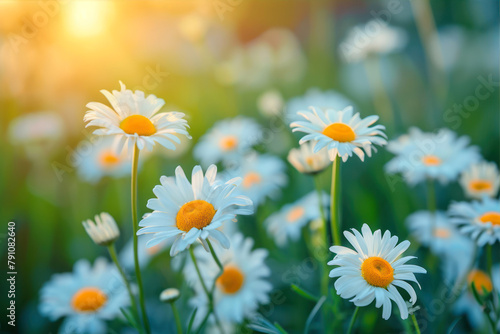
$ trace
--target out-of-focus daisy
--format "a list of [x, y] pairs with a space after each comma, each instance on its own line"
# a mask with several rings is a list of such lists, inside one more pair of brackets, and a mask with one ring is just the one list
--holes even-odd
[[337, 292], [343, 299], [349, 299], [357, 306], [366, 306], [374, 301], [377, 308], [383, 307], [382, 317], [387, 320], [390, 316], [392, 308], [391, 300], [396, 303], [400, 311], [402, 319], [406, 319], [408, 315], [408, 308], [402, 296], [396, 287], [404, 289], [409, 294], [411, 306], [415, 304], [417, 297], [413, 287], [407, 281], [417, 282], [414, 273], [426, 273], [426, 270], [418, 266], [406, 264], [409, 260], [416, 258], [412, 256], [400, 257], [405, 250], [410, 246], [410, 242], [406, 240], [397, 245], [398, 237], [392, 236], [388, 230], [381, 236], [381, 230], [376, 230], [373, 234], [366, 223], [362, 228], [362, 234], [352, 228], [353, 233], [345, 231], [344, 235], [355, 249], [354, 250], [341, 246], [333, 246], [329, 249], [338, 255], [327, 264], [337, 266], [330, 273], [330, 277], [339, 277], [334, 284]]
[[471, 198], [480, 199], [485, 195], [491, 197], [495, 197], [500, 187], [500, 175], [497, 167], [495, 163], [482, 162], [471, 165], [470, 168], [463, 172], [460, 179], [460, 183], [467, 196]]
[[435, 213], [427, 211], [417, 211], [406, 218], [406, 223], [411, 233], [419, 243], [431, 249], [433, 253], [442, 256], [455, 255], [459, 254], [463, 261], [470, 256], [473, 252], [474, 245], [470, 240], [458, 231], [455, 225], [451, 223], [446, 213], [439, 211]]
[[322, 91], [317, 88], [310, 88], [304, 95], [292, 98], [286, 103], [286, 119], [289, 123], [302, 120], [302, 117], [297, 114], [298, 111], [307, 110], [311, 105], [324, 110], [329, 109], [342, 110], [350, 106], [354, 106], [354, 103], [349, 99], [340, 93], [333, 90]]
[[[230, 250], [221, 251], [219, 247], [216, 248], [217, 255], [224, 267], [224, 273], [215, 281], [214, 304], [214, 312], [222, 322], [241, 323], [244, 319], [252, 316], [257, 310], [260, 304], [269, 303], [269, 296], [272, 286], [266, 279], [272, 273], [264, 262], [268, 254], [267, 249], [252, 249], [254, 243], [251, 238], [245, 238], [239, 233], [231, 237], [232, 246]], [[198, 279], [193, 263], [189, 261], [184, 270], [184, 275], [187, 281], [195, 288], [196, 296], [189, 302], [198, 309], [197, 323], [207, 313], [207, 298]], [[210, 286], [221, 271], [210, 254], [205, 252], [200, 248], [195, 248], [195, 255], [199, 265], [201, 274], [205, 282]]]
[[278, 90], [273, 89], [267, 91], [260, 95], [257, 101], [257, 106], [260, 112], [263, 116], [270, 117], [277, 116], [281, 115], [284, 105], [284, 101], [282, 96]]
[[298, 39], [290, 30], [275, 28], [267, 31], [252, 41], [242, 46], [238, 46], [234, 48], [227, 59], [221, 61], [215, 69], [215, 77], [220, 83], [228, 85], [236, 85], [247, 88], [259, 88], [280, 83], [290, 84], [301, 79], [305, 73], [307, 62]]
[[263, 202], [267, 197], [274, 198], [280, 195], [280, 189], [286, 185], [288, 180], [286, 173], [286, 165], [282, 160], [274, 156], [266, 154], [260, 155], [254, 152], [246, 156], [241, 160], [239, 165], [227, 170], [226, 177], [235, 177], [239, 176], [243, 178], [241, 185], [238, 189], [237, 192], [249, 197], [256, 207]]
[[201, 137], [199, 141], [194, 148], [193, 153], [196, 159], [200, 161], [202, 165], [206, 166], [223, 161], [230, 164], [234, 160], [239, 160], [241, 156], [262, 140], [262, 130], [260, 125], [252, 119], [244, 117], [235, 117], [237, 118], [223, 120], [216, 123], [205, 135]]
[[348, 107], [342, 110], [326, 109], [311, 107], [309, 111], [300, 111], [299, 114], [306, 120], [294, 122], [290, 125], [294, 132], [299, 131], [307, 134], [298, 142], [302, 144], [308, 141], [318, 141], [314, 147], [314, 153], [325, 147], [328, 149], [330, 160], [334, 161], [337, 156], [341, 157], [344, 162], [354, 153], [362, 160], [364, 160], [365, 152], [370, 158], [373, 145], [383, 146], [387, 143], [384, 131], [385, 127], [381, 125], [369, 126], [376, 122], [379, 117], [374, 115], [361, 119], [359, 113], [353, 114], [353, 107]]
[[417, 128], [410, 128], [409, 134], [401, 136], [397, 139], [389, 142], [387, 150], [396, 155], [393, 159], [386, 164], [385, 169], [389, 174], [401, 173], [405, 179], [410, 185], [414, 185], [427, 179], [434, 179], [439, 180], [442, 184], [456, 179], [460, 173], [480, 158], [477, 147], [469, 145], [470, 140], [467, 136], [458, 137], [456, 133], [448, 129], [442, 129], [435, 133], [425, 133]]
[[112, 108], [97, 102], [93, 102], [86, 104], [89, 109], [84, 116], [84, 121], [88, 122], [87, 127], [94, 126], [99, 128], [94, 131], [94, 135], [101, 135], [114, 136], [116, 149], [119, 153], [123, 147], [127, 146], [130, 153], [136, 144], [139, 149], [152, 150], [154, 144], [158, 143], [168, 149], [175, 150], [175, 143], [180, 144], [179, 135], [190, 136], [186, 130], [188, 126], [183, 113], [177, 112], [157, 113], [166, 102], [153, 95], [145, 96], [144, 92], [128, 90], [121, 81], [121, 91], [114, 90], [110, 92], [105, 90], [101, 91], [111, 104]]
[[291, 164], [301, 173], [314, 175], [322, 171], [328, 167], [331, 163], [328, 153], [327, 149], [324, 148], [315, 153], [314, 148], [317, 143], [312, 141], [301, 144], [299, 148], [292, 148], [289, 153], [287, 158], [290, 164]]
[[458, 225], [460, 232], [470, 236], [481, 247], [487, 244], [493, 244], [498, 241], [500, 241], [500, 200], [484, 197], [482, 201], [474, 201], [470, 203], [466, 202], [456, 202], [451, 205], [448, 212], [451, 222]]
[[170, 252], [172, 256], [185, 249], [198, 239], [208, 249], [206, 238], [218, 241], [224, 248], [228, 248], [230, 244], [229, 239], [218, 229], [226, 222], [234, 220], [237, 214], [248, 215], [253, 213], [252, 201], [248, 197], [234, 194], [234, 190], [240, 186], [242, 178], [234, 178], [224, 183], [216, 180], [217, 168], [214, 164], [207, 169], [205, 177], [200, 166], [194, 166], [192, 173], [191, 184], [187, 179], [182, 168], [178, 166], [175, 171], [175, 177], [162, 176], [160, 179], [161, 185], [156, 186], [153, 191], [157, 197], [148, 201], [147, 207], [155, 211], [141, 220], [139, 224], [143, 228], [138, 231], [138, 235], [145, 234], [153, 234], [152, 238], [146, 243], [147, 247], [152, 247], [159, 244], [168, 239], [175, 238]]
[[[298, 200], [294, 203], [285, 205], [280, 211], [269, 216], [264, 223], [267, 227], [268, 233], [273, 236], [276, 243], [281, 247], [285, 246], [288, 239], [294, 241], [298, 240], [301, 235], [302, 229], [306, 224], [320, 217], [321, 215], [319, 207], [319, 200], [316, 190]], [[325, 213], [329, 202], [329, 197], [327, 194], [323, 194], [322, 203]]]
[[64, 123], [62, 119], [57, 113], [53, 112], [44, 111], [42, 112], [31, 113], [20, 116], [11, 121], [8, 128], [8, 137], [11, 144], [23, 146], [28, 157], [33, 160], [52, 152], [61, 141], [65, 134], [64, 127]]
[[[147, 248], [146, 243], [154, 237], [154, 234], [146, 234], [144, 235], [138, 235], [138, 251], [139, 263], [142, 269], [143, 268], [147, 267], [151, 260], [168, 248], [172, 245], [173, 241], [172, 239], [166, 240], [154, 246]], [[119, 256], [120, 262], [126, 270], [133, 271], [135, 266], [134, 262], [133, 243], [133, 239], [130, 239], [124, 246], [121, 250]]]
[[115, 319], [121, 315], [121, 309], [130, 305], [130, 299], [125, 286], [117, 269], [102, 258], [95, 260], [93, 268], [87, 260], [80, 260], [75, 263], [73, 273], [56, 274], [41, 289], [40, 303], [39, 308], [41, 313], [54, 321], [62, 317], [67, 317], [59, 330], [63, 333], [107, 333], [107, 327], [105, 321]]
[[381, 20], [371, 20], [365, 24], [357, 26], [350, 30], [345, 39], [341, 42], [340, 47], [341, 54], [346, 62], [358, 62], [363, 60], [372, 55], [381, 54], [386, 54], [398, 51], [406, 45], [407, 41], [407, 36], [405, 31], [399, 28], [389, 26], [388, 24]]
[[93, 141], [89, 150], [88, 146], [79, 145], [73, 156], [73, 164], [76, 168], [78, 175], [84, 180], [91, 183], [96, 183], [104, 177], [107, 176], [118, 178], [129, 175], [131, 170], [131, 155], [124, 150], [118, 154], [113, 147], [113, 138], [103, 138]]
[[[453, 307], [453, 313], [458, 316], [465, 314], [471, 326], [475, 329], [481, 328], [485, 323], [484, 313], [481, 305], [478, 304], [471, 289], [472, 283], [478, 293], [482, 294], [483, 288], [490, 292], [493, 287], [493, 283], [489, 276], [483, 270], [473, 269], [471, 272], [469, 267], [466, 272], [466, 285], [460, 297], [458, 298]], [[445, 282], [450, 285], [461, 279], [463, 276], [455, 276], [453, 271], [443, 271]]]
[[116, 241], [120, 235], [120, 232], [116, 223], [113, 217], [108, 213], [104, 212], [99, 215], [96, 215], [94, 221], [89, 219], [83, 222], [83, 225], [87, 233], [94, 243], [105, 246], [109, 245]]

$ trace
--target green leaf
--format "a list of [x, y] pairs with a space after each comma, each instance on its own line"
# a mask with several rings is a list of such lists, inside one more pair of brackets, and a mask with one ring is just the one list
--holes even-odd
[[297, 293], [299, 295], [305, 298], [306, 299], [316, 302], [320, 301], [318, 300], [320, 299], [309, 292], [301, 288], [294, 284], [292, 284], [291, 287], [291, 289]]
[[327, 299], [326, 296], [322, 296], [315, 306], [312, 310], [307, 319], [304, 331], [304, 334], [306, 334], [309, 332], [309, 328], [314, 318], [321, 308]]
[[198, 308], [195, 308], [190, 317], [189, 324], [188, 322], [187, 334], [190, 334], [191, 332], [191, 331], [194, 321], [196, 315], [198, 310], [196, 309]]

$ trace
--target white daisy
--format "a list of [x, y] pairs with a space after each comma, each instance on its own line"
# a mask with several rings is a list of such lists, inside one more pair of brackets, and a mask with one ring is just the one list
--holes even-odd
[[465, 192], [468, 197], [476, 199], [481, 199], [485, 195], [491, 197], [495, 197], [497, 194], [500, 187], [500, 175], [496, 164], [492, 162], [482, 162], [471, 165], [470, 168], [463, 172], [460, 179], [460, 183]]
[[[264, 224], [267, 228], [268, 233], [273, 236], [276, 243], [281, 247], [285, 246], [288, 240], [297, 241], [302, 234], [302, 228], [308, 223], [316, 219], [320, 218], [319, 199], [316, 191], [314, 191], [298, 200], [294, 203], [285, 205], [280, 211], [273, 214], [266, 219]], [[322, 201], [325, 213], [327, 213], [327, 208], [329, 201], [329, 196], [323, 192]]]
[[136, 143], [139, 149], [152, 150], [154, 144], [158, 143], [168, 149], [176, 150], [174, 143], [180, 144], [179, 134], [190, 137], [186, 130], [188, 126], [183, 113], [177, 112], [157, 113], [166, 102], [153, 95], [145, 96], [144, 92], [127, 90], [124, 84], [120, 81], [121, 91], [101, 91], [111, 104], [112, 108], [97, 102], [93, 102], [86, 104], [89, 109], [84, 116], [84, 121], [89, 123], [85, 127], [95, 126], [100, 128], [94, 131], [94, 135], [104, 135], [115, 136], [115, 143], [118, 153], [126, 145], [131, 153]]
[[[214, 312], [222, 322], [241, 323], [244, 319], [252, 316], [257, 310], [260, 304], [265, 304], [269, 302], [269, 294], [272, 288], [266, 278], [270, 276], [271, 272], [264, 261], [268, 255], [268, 251], [264, 249], [252, 249], [254, 243], [251, 238], [243, 238], [243, 235], [238, 233], [231, 238], [232, 248], [223, 252], [218, 246], [215, 250], [224, 268], [224, 272], [216, 281], [214, 295]], [[196, 296], [190, 302], [192, 306], [197, 308], [197, 322], [199, 323], [208, 311], [208, 302], [195, 270], [193, 263], [189, 261], [184, 270], [184, 278], [195, 288]], [[219, 275], [220, 271], [211, 254], [204, 252], [199, 246], [194, 252], [203, 278], [207, 285], [211, 287], [215, 278]]]
[[460, 202], [452, 203], [448, 212], [451, 222], [458, 225], [461, 232], [469, 236], [481, 247], [487, 244], [491, 245], [500, 240], [500, 200], [484, 197], [482, 201], [474, 201], [470, 203], [466, 202]]
[[275, 89], [273, 89], [265, 92], [260, 95], [257, 101], [257, 106], [261, 114], [266, 117], [272, 117], [281, 115], [283, 109], [284, 103], [283, 97], [279, 91]]
[[237, 160], [251, 148], [262, 140], [262, 130], [260, 125], [252, 119], [244, 117], [238, 117], [231, 119], [226, 119], [218, 122], [204, 135], [200, 139], [194, 148], [193, 154], [196, 159], [200, 161], [202, 165], [206, 166], [223, 161], [227, 164]]
[[345, 39], [341, 42], [340, 47], [341, 54], [346, 62], [358, 62], [363, 60], [372, 55], [379, 54], [385, 54], [395, 52], [403, 48], [406, 44], [408, 39], [405, 31], [399, 28], [389, 26], [388, 24], [381, 20], [376, 19], [370, 21], [365, 24], [356, 26], [350, 30]]
[[65, 129], [63, 120], [60, 115], [54, 112], [42, 111], [19, 116], [10, 122], [8, 128], [8, 135], [9, 141], [12, 145], [16, 145], [22, 146], [26, 153], [27, 157], [34, 161], [36, 161], [53, 153], [60, 145], [65, 134]]
[[107, 333], [105, 320], [112, 320], [122, 315], [120, 309], [130, 305], [130, 299], [123, 281], [118, 271], [114, 265], [110, 264], [102, 257], [95, 261], [93, 268], [87, 260], [80, 260], [75, 263], [73, 273], [55, 274], [49, 282], [44, 285], [40, 292], [40, 302], [39, 309], [42, 314], [54, 321], [62, 317], [66, 317], [60, 329], [60, 333]]
[[120, 232], [118, 227], [113, 217], [108, 213], [103, 212], [99, 215], [95, 215], [95, 221], [88, 219], [82, 223], [87, 233], [94, 243], [106, 246], [111, 244], [119, 238]]
[[330, 166], [331, 162], [329, 158], [328, 152], [326, 148], [321, 149], [316, 154], [313, 149], [317, 142], [312, 141], [301, 144], [299, 148], [292, 148], [289, 153], [287, 158], [290, 164], [292, 164], [300, 173], [309, 174], [313, 175], [319, 173], [325, 169]]
[[296, 121], [302, 120], [302, 117], [297, 114], [298, 111], [307, 110], [310, 106], [314, 106], [324, 110], [329, 109], [342, 110], [350, 106], [354, 106], [354, 103], [349, 99], [337, 91], [332, 90], [322, 91], [317, 88], [311, 88], [303, 95], [290, 99], [286, 105], [286, 121], [290, 123]]
[[130, 175], [131, 167], [131, 155], [124, 150], [118, 154], [113, 147], [113, 138], [100, 138], [92, 142], [91, 148], [85, 145], [79, 145], [78, 148], [73, 155], [73, 166], [76, 167], [77, 173], [83, 180], [91, 183], [95, 183], [99, 181], [104, 177], [108, 176], [118, 178]]
[[[154, 237], [154, 234], [147, 234], [143, 235], [138, 235], [138, 255], [140, 267], [143, 268], [147, 267], [150, 262], [158, 255], [162, 253], [165, 249], [170, 248], [173, 242], [173, 239], [166, 240], [149, 248], [145, 245]], [[134, 254], [133, 249], [133, 239], [131, 238], [125, 245], [121, 250], [119, 256], [121, 264], [125, 270], [131, 271], [135, 270]]]
[[466, 136], [458, 137], [456, 133], [448, 129], [442, 129], [435, 133], [425, 133], [417, 128], [410, 128], [409, 134], [401, 136], [396, 140], [390, 141], [386, 149], [397, 156], [387, 163], [385, 167], [387, 173], [393, 174], [397, 173], [401, 173], [405, 179], [410, 185], [414, 185], [427, 179], [434, 179], [438, 180], [442, 183], [447, 183], [457, 178], [459, 174], [473, 163], [479, 160], [480, 156], [478, 152], [478, 148], [474, 146], [468, 146], [470, 141]]
[[286, 173], [286, 166], [284, 162], [277, 157], [271, 155], [265, 154], [260, 155], [253, 152], [243, 158], [240, 162], [239, 166], [235, 166], [227, 170], [225, 177], [230, 178], [239, 176], [243, 178], [241, 185], [238, 189], [237, 192], [249, 197], [253, 202], [256, 207], [265, 201], [266, 197], [277, 198], [280, 194], [280, 189], [286, 186], [288, 179]]
[[374, 144], [381, 146], [387, 144], [385, 132], [381, 131], [386, 128], [381, 125], [369, 126], [377, 121], [379, 117], [373, 115], [361, 120], [359, 113], [353, 114], [353, 107], [348, 107], [339, 111], [332, 109], [323, 109], [315, 107], [310, 107], [310, 111], [301, 111], [297, 113], [307, 120], [294, 122], [290, 126], [296, 131], [307, 133], [299, 142], [301, 144], [312, 140], [317, 142], [314, 148], [314, 152], [319, 152], [322, 148], [327, 147], [331, 162], [338, 156], [342, 158], [344, 162], [355, 153], [363, 162], [365, 153], [370, 157], [372, 148]]
[[419, 211], [408, 216], [405, 223], [413, 237], [422, 245], [430, 248], [434, 254], [441, 256], [458, 256], [463, 261], [473, 253], [474, 244], [470, 240], [459, 232], [455, 225], [451, 223], [446, 213], [440, 211], [433, 213], [426, 211]]
[[207, 169], [205, 177], [200, 166], [194, 166], [192, 173], [192, 183], [189, 182], [180, 166], [176, 168], [174, 177], [161, 176], [160, 180], [161, 185], [156, 186], [153, 191], [157, 197], [148, 201], [147, 207], [155, 211], [142, 219], [139, 225], [143, 227], [137, 234], [155, 234], [147, 243], [147, 247], [152, 247], [164, 241], [175, 237], [170, 253], [173, 256], [182, 251], [198, 239], [207, 248], [206, 238], [218, 241], [225, 248], [229, 247], [229, 239], [217, 229], [226, 222], [234, 220], [237, 214], [248, 215], [253, 213], [252, 201], [244, 196], [238, 196], [233, 193], [240, 185], [242, 178], [234, 178], [224, 183], [216, 180], [217, 168], [214, 164]]
[[406, 240], [397, 245], [398, 237], [392, 236], [388, 230], [381, 236], [381, 229], [372, 233], [368, 225], [364, 224], [362, 228], [362, 235], [356, 230], [352, 228], [353, 234], [345, 230], [344, 235], [355, 249], [355, 251], [342, 246], [333, 246], [329, 249], [337, 255], [327, 264], [338, 266], [330, 272], [330, 277], [339, 277], [334, 284], [337, 292], [343, 299], [349, 299], [357, 306], [366, 306], [375, 300], [377, 308], [383, 307], [383, 313], [382, 317], [386, 320], [390, 317], [392, 308], [391, 299], [396, 303], [400, 311], [402, 319], [406, 319], [408, 315], [408, 307], [396, 286], [406, 290], [410, 296], [411, 305], [415, 304], [417, 297], [413, 287], [407, 281], [417, 282], [414, 273], [426, 273], [426, 270], [418, 266], [406, 264], [409, 260], [416, 258], [412, 256], [400, 257], [405, 250], [410, 246], [410, 242]]

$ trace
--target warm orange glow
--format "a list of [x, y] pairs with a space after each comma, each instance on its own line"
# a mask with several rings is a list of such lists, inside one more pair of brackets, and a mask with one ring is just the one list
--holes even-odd
[[218, 278], [216, 282], [218, 286], [224, 293], [229, 294], [233, 294], [239, 291], [243, 285], [244, 281], [244, 275], [239, 268], [230, 265], [225, 267], [222, 275]]
[[107, 297], [100, 289], [92, 287], [86, 287], [88, 288], [83, 288], [76, 292], [72, 298], [71, 302], [72, 306], [76, 311], [83, 312], [94, 312], [101, 308], [107, 301]]
[[254, 172], [249, 172], [243, 179], [242, 186], [245, 188], [249, 188], [256, 184], [260, 183], [261, 182], [261, 178], [259, 174]]
[[441, 164], [442, 163], [441, 159], [433, 155], [427, 155], [422, 158], [423, 163], [428, 166], [437, 166]]
[[498, 212], [488, 212], [484, 214], [478, 219], [482, 222], [485, 223], [489, 222], [493, 224], [494, 225], [500, 225], [500, 213]]

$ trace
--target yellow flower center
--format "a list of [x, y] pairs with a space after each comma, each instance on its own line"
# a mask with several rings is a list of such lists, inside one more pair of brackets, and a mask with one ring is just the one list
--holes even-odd
[[348, 125], [343, 123], [333, 123], [328, 126], [323, 130], [322, 134], [323, 134], [338, 142], [350, 142], [356, 139], [356, 135], [352, 128]]
[[233, 150], [237, 147], [238, 143], [238, 141], [237, 137], [233, 136], [225, 136], [227, 137], [223, 137], [219, 142], [219, 145], [221, 149], [225, 151], [229, 151]]
[[361, 268], [361, 272], [364, 279], [372, 286], [385, 288], [392, 282], [394, 278], [393, 274], [394, 270], [388, 261], [380, 257], [373, 256], [375, 257], [370, 257], [363, 261]]
[[119, 163], [120, 162], [120, 158], [115, 154], [113, 152], [107, 151], [105, 152], [104, 152], [100, 155], [99, 160], [100, 165], [104, 167], [113, 167]]
[[302, 207], [296, 207], [292, 209], [291, 209], [287, 215], [287, 221], [291, 223], [295, 222], [299, 219], [304, 216], [305, 212], [304, 208]]
[[467, 278], [469, 285], [474, 284], [474, 286], [478, 293], [482, 294], [483, 292], [483, 287], [487, 292], [491, 292], [493, 288], [493, 285], [491, 280], [488, 275], [484, 272], [480, 270], [474, 270], [469, 273], [469, 274]]
[[142, 115], [133, 115], [126, 118], [121, 122], [120, 127], [125, 133], [130, 134], [137, 134], [141, 136], [150, 136], [156, 133], [156, 129], [150, 119]]
[[233, 294], [239, 291], [243, 285], [244, 279], [244, 275], [241, 270], [234, 266], [229, 265], [225, 267], [222, 275], [218, 278], [216, 282], [218, 286], [224, 293], [229, 294]]
[[249, 188], [256, 184], [260, 183], [261, 182], [261, 178], [259, 174], [255, 172], [248, 172], [243, 179], [242, 186], [245, 188]]
[[425, 165], [430, 166], [437, 166], [441, 164], [442, 162], [442, 160], [436, 156], [432, 155], [427, 155], [422, 158], [422, 161]]
[[189, 232], [193, 228], [202, 229], [210, 224], [216, 212], [213, 205], [203, 200], [195, 200], [184, 204], [180, 209], [177, 214], [176, 218], [176, 222], [177, 228], [185, 232]]
[[81, 289], [75, 293], [71, 300], [71, 304], [74, 309], [79, 312], [94, 312], [101, 308], [105, 304], [107, 300], [107, 296], [100, 289], [92, 287], [87, 287]]
[[475, 181], [471, 181], [469, 185], [470, 189], [474, 191], [487, 191], [492, 189], [493, 187], [491, 182], [490, 181], [482, 180], [473, 180]]
[[437, 238], [447, 239], [448, 238], [451, 236], [451, 232], [448, 229], [444, 228], [435, 228], [434, 231], [434, 236]]
[[482, 222], [485, 223], [489, 222], [493, 224], [494, 225], [500, 225], [500, 213], [498, 212], [488, 212], [484, 214], [478, 219]]
[[315, 161], [313, 157], [307, 157], [305, 161], [307, 162], [305, 163], [311, 167], [313, 166], [314, 162]]

